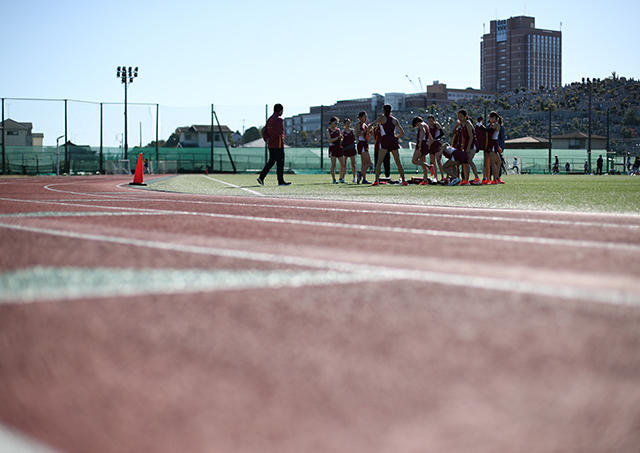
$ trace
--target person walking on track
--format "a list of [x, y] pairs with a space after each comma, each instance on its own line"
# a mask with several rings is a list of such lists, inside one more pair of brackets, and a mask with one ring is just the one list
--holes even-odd
[[262, 132], [262, 136], [268, 146], [269, 152], [269, 159], [262, 170], [257, 180], [260, 185], [264, 185], [264, 180], [275, 163], [276, 165], [276, 172], [279, 186], [286, 186], [292, 183], [284, 181], [284, 161], [285, 157], [284, 150], [284, 142], [285, 138], [283, 114], [283, 106], [279, 103], [274, 105], [274, 113], [269, 117], [265, 126]]

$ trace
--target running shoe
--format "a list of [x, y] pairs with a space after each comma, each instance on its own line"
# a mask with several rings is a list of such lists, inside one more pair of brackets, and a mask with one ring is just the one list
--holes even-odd
[[505, 184], [500, 178], [497, 180], [498, 184]]
[[259, 178], [258, 176], [257, 181], [260, 185], [264, 185], [264, 181], [260, 176]]
[[339, 182], [341, 184], [345, 184], [345, 183], [344, 179], [340, 179]]
[[403, 180], [401, 183], [402, 186], [406, 186], [408, 185], [407, 181]]
[[338, 181], [334, 180], [333, 181], [332, 183], [334, 184], [338, 184]]
[[359, 170], [357, 173], [357, 184], [360, 184], [362, 179], [362, 174]]
[[417, 185], [429, 185], [429, 184], [428, 180], [424, 180], [422, 181]]
[[472, 184], [476, 185], [480, 183], [480, 180], [477, 176], [472, 182], [471, 180], [471, 184]]
[[373, 184], [365, 179], [363, 179], [361, 183], [361, 184], [365, 184], [368, 185]]
[[291, 182], [286, 182], [284, 181], [278, 184], [280, 186], [286, 186], [291, 185]]
[[489, 182], [490, 185], [496, 185], [499, 183], [495, 180], [491, 180], [493, 181]]
[[372, 186], [379, 186], [379, 181], [376, 181], [372, 183]]
[[459, 184], [462, 185], [470, 185], [470, 182], [468, 180], [464, 180]]
[[487, 179], [483, 179], [481, 183], [481, 185], [485, 185], [489, 184], [490, 181]]
[[461, 180], [459, 180], [461, 179], [457, 177], [453, 179], [447, 184], [450, 186], [455, 186], [459, 184]]

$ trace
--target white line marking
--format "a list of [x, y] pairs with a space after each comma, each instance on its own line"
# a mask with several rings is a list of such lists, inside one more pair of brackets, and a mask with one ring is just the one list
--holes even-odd
[[[526, 209], [502, 208], [460, 207], [461, 206], [418, 205], [363, 201], [343, 200], [331, 200], [296, 198], [288, 198], [288, 200], [301, 202], [308, 201], [333, 204], [338, 203], [383, 206], [409, 206], [418, 208], [449, 210], [465, 210], [475, 212], [506, 213], [517, 213], [526, 214], [591, 216], [622, 218], [630, 218], [636, 220], [640, 219], [640, 214], [599, 212], [525, 210]], [[107, 192], [75, 192], [49, 188], [54, 185], [68, 185], [77, 183], [59, 183], [44, 186], [45, 189], [63, 193], [75, 194], [88, 196]], [[206, 175], [201, 175], [221, 183], [244, 190], [269, 199], [281, 200], [282, 198], [272, 196], [268, 197], [264, 194], [219, 180]], [[600, 223], [584, 222], [577, 221], [577, 224], [582, 224], [588, 226], [597, 226], [640, 227], [635, 226]], [[216, 202], [177, 200], [172, 199], [167, 201], [175, 202], [210, 203]], [[125, 187], [140, 195], [140, 190], [124, 186], [125, 182], [117, 185], [117, 187]], [[184, 195], [205, 196], [211, 196], [206, 194], [194, 194], [174, 193], [178, 196]], [[510, 221], [525, 221], [522, 219], [515, 219], [507, 217], [497, 217], [501, 219], [506, 219]], [[423, 213], [413, 215], [438, 215], [445, 216], [449, 214]], [[546, 223], [546, 219], [529, 219]], [[122, 196], [133, 195], [129, 192], [122, 192]], [[154, 198], [149, 198], [144, 201], [158, 201]], [[145, 192], [161, 193], [152, 189]], [[401, 211], [389, 211], [389, 213], [398, 213]], [[326, 209], [324, 208], [315, 208], [309, 207], [309, 209]], [[470, 219], [478, 216], [469, 215]], [[558, 222], [572, 222], [570, 221], [554, 221]], [[285, 205], [281, 207], [291, 207]]]
[[0, 453], [56, 453], [56, 450], [44, 445], [29, 437], [12, 429], [0, 424]]
[[204, 176], [204, 177], [223, 184], [236, 188], [240, 189], [249, 193], [263, 197], [265, 196], [264, 194], [233, 184], [214, 178], [208, 175], [201, 175]]
[[297, 287], [361, 283], [384, 280], [383, 276], [375, 274], [350, 273], [321, 270], [293, 270], [289, 269], [263, 270], [225, 270], [134, 268], [100, 268], [55, 267], [37, 266], [29, 268], [0, 273], [0, 304], [40, 302], [67, 299], [83, 299], [154, 294], [177, 294], [265, 288]]
[[585, 300], [615, 305], [640, 305], [640, 295], [634, 292], [628, 292], [610, 289], [601, 290], [587, 289], [568, 285], [535, 283], [518, 280], [499, 279], [487, 277], [405, 269], [327, 260], [295, 256], [277, 255], [268, 253], [181, 244], [177, 244], [104, 235], [80, 233], [44, 228], [40, 228], [0, 223], [0, 227], [21, 231], [31, 232], [69, 238], [96, 241], [179, 252], [231, 258], [311, 268], [330, 269], [340, 272], [353, 272], [378, 275], [399, 280], [410, 280], [426, 283], [431, 283], [512, 293], [531, 294], [538, 296]]
[[[299, 210], [353, 213], [364, 214], [387, 215], [425, 217], [448, 218], [474, 220], [501, 221], [540, 224], [576, 226], [607, 228], [640, 229], [640, 225], [631, 225], [582, 221], [558, 220], [542, 219], [520, 218], [493, 216], [451, 214], [434, 213], [428, 212], [405, 211], [391, 210], [393, 211], [379, 210], [355, 209], [289, 205], [283, 204], [265, 204], [249, 203], [188, 200], [178, 200], [151, 198], [141, 198], [131, 199], [121, 200], [122, 201], [168, 202], [172, 203], [217, 205], [243, 207], [254, 207]], [[70, 201], [103, 201], [101, 200], [67, 200]]]
[[248, 221], [297, 225], [335, 229], [338, 228], [365, 231], [375, 231], [389, 233], [424, 235], [434, 237], [441, 237], [467, 239], [476, 239], [488, 241], [499, 241], [568, 247], [594, 248], [632, 252], [640, 252], [640, 245], [631, 243], [580, 240], [511, 235], [448, 231], [441, 230], [382, 226], [316, 221], [310, 221], [294, 219], [285, 219], [251, 216], [183, 211], [107, 206], [73, 203], [48, 202], [44, 201], [39, 203], [59, 204], [69, 206], [99, 209], [109, 209], [126, 211], [159, 213], [169, 215], [185, 216], [185, 215]]

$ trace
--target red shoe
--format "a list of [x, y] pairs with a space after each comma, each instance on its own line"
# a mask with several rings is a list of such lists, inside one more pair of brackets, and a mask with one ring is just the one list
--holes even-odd
[[499, 183], [495, 180], [491, 180], [493, 181], [489, 182], [490, 185], [496, 185]]
[[506, 184], [500, 179], [497, 180], [498, 184]]
[[422, 181], [417, 185], [429, 185], [429, 182], [426, 180], [424, 180]]
[[403, 180], [401, 184], [402, 186], [406, 186], [408, 185], [407, 181]]
[[373, 184], [370, 185], [375, 186], [379, 186], [380, 182], [379, 184], [379, 181], [375, 181]]
[[471, 183], [475, 185], [476, 184], [480, 183], [480, 180], [477, 176]]
[[468, 180], [464, 180], [459, 184], [462, 185], [470, 185], [470, 182]]
[[489, 180], [487, 179], [483, 179], [481, 183], [481, 185], [485, 185], [489, 184]]

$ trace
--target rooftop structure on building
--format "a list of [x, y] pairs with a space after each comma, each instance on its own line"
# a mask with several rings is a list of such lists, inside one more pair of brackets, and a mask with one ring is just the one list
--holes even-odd
[[482, 37], [480, 57], [481, 61], [481, 90], [502, 93], [522, 88], [535, 89], [560, 87], [562, 82], [562, 36], [561, 31], [539, 29], [535, 28], [535, 18], [526, 16], [518, 16], [503, 20], [495, 20], [490, 22], [490, 31]]

